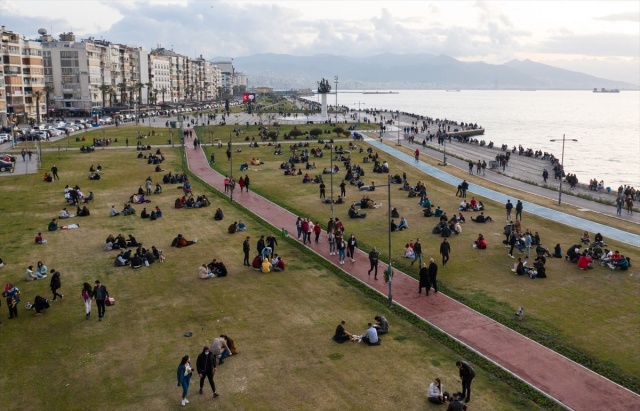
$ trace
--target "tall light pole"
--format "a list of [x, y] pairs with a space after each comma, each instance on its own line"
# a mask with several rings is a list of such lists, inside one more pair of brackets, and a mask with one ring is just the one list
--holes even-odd
[[[358, 121], [360, 121], [360, 109], [361, 111], [360, 107], [362, 103], [363, 106], [365, 103], [363, 103], [359, 101], [358, 103], [357, 101], [358, 107]], [[355, 102], [354, 104], [356, 104]]]
[[567, 139], [565, 138], [565, 134], [563, 134], [562, 140], [558, 139], [550, 139], [551, 143], [552, 142], [562, 141], [562, 146], [561, 163], [560, 176], [559, 197], [558, 204], [561, 205], [562, 187], [564, 169], [563, 166], [564, 154], [565, 142], [566, 140], [576, 142], [579, 140], [575, 139]]
[[391, 209], [392, 211], [391, 202], [391, 176], [389, 173], [388, 178], [388, 233], [388, 243], [389, 263], [388, 268], [389, 272], [388, 279], [388, 299], [389, 307], [392, 307], [393, 303], [392, 292], [393, 271], [392, 266], [392, 253], [391, 230]]
[[228, 147], [229, 152], [230, 156], [229, 155], [230, 165], [230, 202], [233, 202], [233, 180], [233, 163], [232, 158], [233, 160], [232, 139], [232, 133], [230, 132]]
[[336, 74], [335, 79], [335, 93], [336, 97], [335, 110], [335, 121], [337, 125], [338, 107], [338, 77]]
[[398, 131], [397, 142], [397, 146], [401, 146], [400, 139], [400, 114], [398, 109], [397, 114], [397, 125]]
[[447, 166], [446, 149], [446, 142], [447, 138], [446, 137], [446, 133], [443, 139], [443, 165]]
[[330, 173], [331, 171], [330, 178], [330, 190], [331, 210], [331, 218], [333, 221], [334, 215], [334, 210], [333, 189], [333, 144], [331, 144], [330, 147]]

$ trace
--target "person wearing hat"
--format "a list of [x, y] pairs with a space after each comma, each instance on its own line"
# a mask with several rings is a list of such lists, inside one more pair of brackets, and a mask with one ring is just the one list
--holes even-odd
[[202, 351], [197, 358], [196, 365], [197, 371], [200, 378], [200, 388], [199, 393], [203, 395], [203, 389], [205, 378], [208, 379], [213, 392], [213, 397], [216, 398], [220, 395], [216, 393], [215, 383], [213, 378], [216, 370], [216, 362], [214, 357], [210, 352], [209, 347], [204, 346]]

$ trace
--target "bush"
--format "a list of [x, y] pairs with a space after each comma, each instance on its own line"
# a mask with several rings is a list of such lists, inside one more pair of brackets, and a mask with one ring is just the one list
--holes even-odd
[[274, 141], [277, 139], [277, 132], [273, 131], [269, 131], [267, 135], [268, 138]]
[[315, 128], [311, 130], [310, 129], [309, 134], [312, 136], [317, 137], [317, 136], [322, 134], [323, 133], [322, 129], [318, 128]]
[[293, 137], [297, 137], [302, 135], [302, 132], [300, 130], [294, 129], [289, 134], [289, 136]]
[[344, 129], [340, 127], [335, 127], [332, 131], [338, 135], [344, 133]]

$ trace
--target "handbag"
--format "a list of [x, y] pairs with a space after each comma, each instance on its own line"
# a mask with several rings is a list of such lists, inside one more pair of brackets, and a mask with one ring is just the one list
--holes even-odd
[[111, 306], [115, 305], [115, 298], [111, 297], [107, 297], [105, 300], [105, 305], [107, 306]]

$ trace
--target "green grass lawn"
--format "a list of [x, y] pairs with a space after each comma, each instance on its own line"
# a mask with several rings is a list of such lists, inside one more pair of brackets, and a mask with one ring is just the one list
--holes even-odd
[[[595, 361], [590, 365], [609, 367], [609, 371], [624, 380], [634, 374], [640, 366], [640, 358], [637, 339], [628, 336], [638, 334], [640, 323], [636, 307], [640, 290], [637, 267], [623, 273], [598, 266], [586, 273], [563, 259], [547, 259], [547, 279], [534, 281], [516, 276], [510, 271], [514, 263], [503, 244], [504, 205], [478, 198], [485, 203], [486, 213], [497, 221], [486, 224], [475, 224], [469, 219], [474, 213], [465, 213], [467, 220], [461, 235], [449, 238], [452, 248], [451, 261], [439, 276], [447, 290], [458, 299], [504, 322], [510, 323], [514, 311], [520, 306], [525, 307], [526, 319], [519, 329], [552, 347], [559, 343], [565, 348], [573, 348], [577, 356], [589, 356], [583, 362]], [[301, 184], [302, 176], [285, 176], [279, 166], [290, 158], [290, 142], [283, 142], [283, 155], [273, 155], [273, 147], [248, 148], [244, 146], [241, 153], [234, 153], [234, 176], [239, 177], [239, 164], [258, 157], [266, 163], [261, 166], [250, 166], [248, 172], [253, 190], [297, 213], [326, 225], [331, 206], [320, 202], [318, 184]], [[430, 233], [437, 221], [433, 218], [424, 218], [415, 198], [410, 198], [396, 185], [392, 185], [391, 202], [408, 221], [411, 229], [392, 234], [393, 259], [403, 271], [416, 276], [419, 268], [410, 266], [408, 259], [402, 258], [403, 247], [412, 239], [421, 238], [424, 258], [434, 257], [439, 261], [439, 247], [442, 237]], [[349, 204], [360, 200], [364, 194], [347, 185], [347, 204], [334, 206], [335, 215], [344, 221], [347, 234], [355, 233], [365, 252], [375, 245], [382, 251], [383, 258], [387, 260], [387, 188], [379, 188], [368, 195], [383, 207], [367, 211], [367, 219], [351, 220], [347, 215]], [[385, 156], [391, 165], [392, 174], [406, 172], [410, 182], [426, 181], [429, 199], [450, 215], [456, 211], [461, 198], [455, 196], [456, 189], [393, 159]], [[564, 251], [579, 240], [582, 232], [527, 214], [525, 209], [523, 228], [538, 231], [545, 246], [549, 248], [560, 242]], [[362, 164], [363, 154], [351, 153], [353, 161], [361, 164], [366, 173], [363, 178], [366, 183], [386, 184], [387, 174], [372, 173], [373, 163]], [[635, 248], [607, 240], [609, 246], [631, 257], [632, 261], [640, 261], [640, 255]], [[229, 174], [229, 166], [223, 149], [207, 148], [207, 152], [213, 150], [218, 160], [216, 166], [221, 173]], [[329, 155], [320, 159], [311, 157], [317, 168], [313, 170], [302, 170], [312, 177], [322, 173], [322, 168], [330, 166]], [[480, 232], [488, 239], [489, 248], [483, 251], [472, 249], [472, 244]], [[342, 168], [340, 174], [334, 176], [334, 197], [339, 194], [339, 183], [345, 174], [342, 162], [333, 162]], [[329, 175], [323, 175], [329, 197]]]
[[[0, 269], [2, 283], [13, 282], [23, 291], [17, 320], [2, 319], [1, 333], [5, 351], [0, 360], [0, 390], [5, 410], [31, 410], [41, 409], [80, 410], [95, 406], [116, 409], [177, 409], [181, 395], [174, 376], [180, 358], [188, 353], [194, 362], [203, 345], [209, 345], [213, 337], [225, 333], [236, 340], [240, 353], [218, 368], [215, 381], [221, 397], [216, 400], [197, 394], [197, 380], [193, 378], [189, 407], [227, 409], [359, 409], [366, 403], [373, 409], [443, 409], [427, 403], [425, 391], [432, 378], [440, 377], [449, 393], [460, 390], [454, 363], [459, 356], [366, 295], [299, 249], [294, 240], [279, 239], [278, 253], [285, 257], [287, 272], [264, 275], [242, 266], [241, 244], [245, 234], [228, 235], [227, 226], [236, 219], [246, 220], [253, 247], [259, 234], [267, 234], [269, 229], [194, 180], [194, 193], [206, 193], [213, 202], [212, 207], [198, 210], [176, 210], [171, 206], [181, 191], [174, 185], [164, 185], [164, 194], [152, 196], [148, 207], [161, 206], [165, 217], [154, 222], [134, 216], [108, 218], [110, 205], [121, 207], [148, 175], [158, 182], [162, 177], [132, 149], [99, 150], [89, 156], [74, 152], [45, 154], [43, 169], [58, 164], [61, 181], [44, 184], [39, 174], [3, 177], [0, 201], [4, 235], [0, 238], [1, 256], [8, 265]], [[104, 239], [111, 233], [133, 234], [145, 247], [155, 245], [164, 251], [168, 261], [137, 270], [112, 267], [116, 253], [103, 251]], [[473, 409], [518, 410], [540, 409], [490, 373], [480, 369], [474, 383]], [[94, 191], [90, 217], [67, 220], [80, 225], [79, 229], [47, 233], [46, 226], [64, 205], [63, 187], [78, 184], [84, 192]], [[41, 317], [23, 307], [37, 294], [50, 297], [48, 279], [27, 283], [23, 279], [26, 266], [40, 261], [62, 273], [64, 300], [58, 301]], [[333, 343], [330, 339], [339, 320], [346, 319], [348, 331], [362, 333], [376, 314], [383, 313], [393, 328], [380, 347]], [[86, 321], [80, 286], [100, 278], [118, 302], [107, 310], [105, 321], [97, 322], [95, 304], [92, 318]], [[215, 258], [225, 261], [230, 276], [203, 281], [197, 277], [198, 266]], [[180, 149], [165, 149], [165, 172], [183, 170]], [[188, 248], [175, 249], [168, 246], [177, 233], [200, 242]], [[88, 166], [99, 162], [103, 167], [102, 180], [87, 181]], [[225, 210], [225, 219], [218, 223], [211, 218], [217, 206]], [[33, 237], [41, 230], [49, 243], [34, 246]], [[182, 337], [187, 330], [193, 332], [193, 338]], [[6, 317], [5, 303], [0, 311]]]

